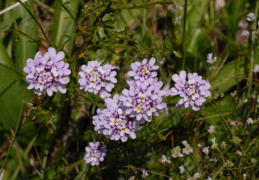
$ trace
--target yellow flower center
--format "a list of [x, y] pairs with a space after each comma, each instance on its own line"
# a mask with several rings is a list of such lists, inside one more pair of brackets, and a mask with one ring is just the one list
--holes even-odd
[[114, 119], [113, 123], [116, 124], [117, 123], [117, 119]]
[[142, 70], [143, 73], [147, 73], [147, 71], [145, 68], [143, 69]]
[[137, 105], [137, 109], [140, 111], [142, 108], [138, 106]]

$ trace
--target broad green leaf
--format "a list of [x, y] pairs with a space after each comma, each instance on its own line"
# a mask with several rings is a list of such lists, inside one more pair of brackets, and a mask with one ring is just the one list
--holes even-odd
[[[16, 34], [16, 38], [20, 37], [19, 38], [19, 40], [14, 44], [15, 66], [18, 72], [25, 74], [25, 72], [23, 72], [23, 69], [26, 65], [26, 61], [28, 58], [32, 58], [33, 59], [37, 50], [37, 44], [30, 42], [28, 38], [24, 36], [21, 36], [21, 34]], [[37, 36], [37, 31], [32, 29], [36, 26], [36, 25], [35, 21], [32, 18], [28, 12], [22, 7], [18, 9], [19, 14], [21, 14], [22, 21], [18, 24], [18, 29], [34, 38]], [[26, 4], [32, 13], [35, 14], [34, 11], [33, 7], [33, 2], [27, 2]]]
[[13, 62], [9, 57], [3, 44], [0, 42], [0, 63], [8, 66], [13, 68], [14, 65]]
[[209, 79], [209, 82], [210, 80], [212, 86], [210, 89], [211, 92], [220, 94], [225, 92], [238, 83], [244, 78], [241, 77], [245, 77], [245, 69], [244, 67], [245, 63], [245, 59], [241, 59], [239, 64], [238, 60], [236, 60], [232, 61], [225, 65], [223, 67], [215, 78]]
[[[11, 70], [6, 68], [7, 67], [0, 66], [0, 102], [1, 106], [0, 111], [1, 116], [0, 117], [1, 126], [5, 129], [15, 128], [19, 118], [19, 113], [21, 109], [22, 101], [25, 100], [29, 100], [33, 96], [32, 91], [28, 91], [26, 87], [27, 87], [27, 85], [21, 75]], [[0, 51], [0, 57], [4, 56], [8, 59], [7, 53], [5, 52], [5, 48], [3, 47]]]

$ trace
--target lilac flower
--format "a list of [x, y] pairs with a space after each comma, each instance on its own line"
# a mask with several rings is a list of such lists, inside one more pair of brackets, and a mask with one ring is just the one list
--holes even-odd
[[144, 168], [142, 171], [142, 177], [144, 178], [148, 176], [149, 174]]
[[183, 173], [185, 170], [184, 166], [182, 165], [180, 166], [179, 167], [181, 175], [182, 173], [183, 175]]
[[207, 130], [209, 133], [213, 133], [215, 131], [215, 127], [216, 126], [212, 125], [208, 127], [210, 128]]
[[52, 96], [54, 90], [54, 92], [60, 91], [62, 93], [66, 93], [66, 89], [64, 85], [68, 83], [70, 81], [69, 77], [63, 77], [71, 74], [71, 70], [68, 69], [69, 65], [69, 64], [64, 62], [62, 59], [64, 59], [65, 55], [63, 51], [56, 53], [56, 51], [54, 48], [50, 47], [46, 53], [42, 56], [40, 52], [38, 51], [35, 56], [34, 59], [27, 59], [27, 66], [25, 66], [23, 70], [28, 74], [26, 77], [27, 82], [29, 85], [27, 89], [34, 89], [34, 93], [38, 95], [42, 95], [46, 90], [49, 96]]
[[99, 162], [104, 160], [104, 158], [106, 155], [107, 149], [106, 151], [106, 147], [107, 146], [103, 145], [100, 150], [99, 148], [99, 144], [101, 143], [97, 142], [95, 143], [91, 142], [88, 144], [90, 145], [85, 148], [85, 149], [87, 153], [84, 158], [86, 163], [91, 163], [92, 166], [99, 165]]
[[129, 116], [125, 114], [125, 108], [121, 102], [119, 102], [119, 95], [115, 94], [113, 98], [113, 99], [109, 98], [105, 99], [105, 104], [106, 108], [102, 110], [103, 109], [97, 109], [97, 115], [93, 117], [93, 123], [95, 127], [95, 131], [98, 131], [98, 133], [103, 134], [107, 137], [108, 137], [112, 140], [117, 140], [115, 141], [121, 140], [122, 142], [126, 142], [129, 137], [135, 140], [136, 136], [135, 132], [139, 130], [140, 128], [134, 119], [130, 118]]
[[180, 95], [182, 98], [178, 101], [177, 105], [178, 107], [187, 108], [191, 106], [194, 111], [198, 111], [199, 110], [201, 105], [206, 101], [205, 97], [207, 97], [211, 95], [210, 91], [207, 90], [211, 87], [211, 86], [209, 82], [205, 80], [204, 81], [200, 75], [199, 77], [197, 73], [188, 73], [188, 82], [186, 79], [186, 72], [181, 70], [179, 75], [175, 74], [172, 77], [173, 81], [177, 84], [174, 85], [176, 86], [171, 89], [172, 93], [171, 95], [173, 96]]
[[120, 100], [124, 103], [123, 104], [126, 108], [125, 114], [131, 116], [129, 117], [136, 118], [137, 122], [139, 123], [143, 123], [146, 121], [150, 122], [152, 118], [153, 115], [158, 116], [159, 115], [158, 111], [160, 110], [160, 111], [164, 110], [167, 106], [167, 104], [162, 102], [163, 98], [167, 95], [168, 95], [168, 91], [169, 87], [166, 87], [162, 90], [160, 90], [163, 84], [161, 81], [157, 82], [157, 78], [153, 79], [149, 86], [146, 86], [142, 84], [139, 84], [139, 81], [135, 81], [131, 79], [127, 81], [130, 87], [128, 91], [128, 89], [124, 89], [122, 92], [123, 95], [120, 96]]
[[202, 150], [202, 152], [206, 154], [206, 156], [209, 152], [209, 145], [208, 147], [204, 147]]
[[135, 62], [131, 64], [132, 71], [129, 71], [128, 74], [130, 77], [134, 77], [135, 82], [136, 81], [140, 81], [138, 82], [143, 83], [147, 86], [150, 80], [152, 81], [153, 78], [157, 76], [157, 72], [153, 72], [151, 71], [156, 70], [160, 67], [158, 66], [154, 66], [156, 59], [152, 57], [149, 62], [150, 63], [147, 63], [147, 59], [145, 59], [141, 62], [143, 63], [137, 62]]
[[103, 65], [105, 66], [101, 66], [101, 62], [95, 61], [89, 61], [87, 65], [82, 65], [81, 67], [82, 71], [79, 72], [80, 77], [79, 81], [78, 81], [80, 85], [80, 89], [84, 89], [86, 91], [91, 92], [95, 94], [99, 93], [102, 98], [110, 97], [112, 95], [108, 92], [111, 92], [114, 87], [114, 83], [117, 83], [117, 79], [115, 77], [117, 73], [115, 72], [117, 71], [111, 71], [116, 68], [116, 67], [109, 64], [110, 63]]

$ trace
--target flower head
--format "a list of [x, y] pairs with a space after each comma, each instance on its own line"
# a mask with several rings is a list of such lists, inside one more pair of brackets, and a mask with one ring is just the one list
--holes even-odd
[[100, 143], [98, 142], [95, 143], [91, 142], [88, 144], [90, 145], [85, 148], [85, 149], [87, 153], [84, 158], [86, 163], [91, 163], [92, 166], [99, 165], [99, 162], [104, 160], [104, 158], [106, 155], [107, 149], [106, 151], [106, 147], [107, 146], [103, 145], [100, 150], [99, 147]]
[[129, 137], [135, 140], [136, 136], [135, 132], [139, 130], [140, 128], [134, 119], [130, 118], [126, 113], [125, 115], [125, 108], [119, 100], [119, 95], [115, 94], [113, 98], [109, 98], [105, 99], [105, 104], [106, 108], [102, 110], [103, 109], [98, 109], [97, 111], [97, 115], [93, 117], [93, 123], [95, 127], [95, 131], [98, 131], [98, 133], [103, 134], [107, 137], [108, 137], [112, 140], [117, 140], [115, 141], [121, 140], [122, 142], [126, 142]]
[[145, 83], [145, 85], [148, 85], [150, 79], [152, 81], [153, 78], [157, 76], [157, 72], [151, 72], [158, 69], [160, 67], [154, 65], [156, 60], [155, 58], [151, 58], [149, 62], [150, 63], [147, 63], [147, 59], [145, 59], [141, 62], [143, 63], [137, 62], [135, 62], [131, 64], [132, 71], [129, 71], [128, 74], [130, 77], [134, 77], [134, 80], [137, 81], [142, 82], [140, 83]]
[[148, 176], [149, 174], [144, 168], [142, 171], [142, 177], [144, 178]]
[[208, 127], [210, 128], [207, 130], [209, 133], [213, 133], [215, 131], [215, 127], [216, 126], [212, 125]]
[[253, 72], [258, 73], [259, 71], [259, 64], [258, 64], [254, 67]]
[[253, 13], [248, 13], [247, 15], [247, 19], [246, 17], [247, 21], [251, 22], [255, 20], [255, 14]]
[[95, 94], [99, 93], [102, 98], [110, 97], [112, 95], [109, 93], [114, 87], [114, 83], [118, 82], [117, 81], [115, 77], [117, 73], [115, 72], [117, 71], [111, 71], [117, 67], [113, 66], [109, 65], [111, 64], [106, 64], [103, 66], [101, 66], [101, 62], [95, 61], [89, 61], [87, 65], [82, 65], [81, 67], [82, 71], [79, 72], [80, 77], [79, 81], [78, 81], [80, 85], [80, 89], [82, 89], [86, 91], [91, 92]]
[[247, 120], [247, 124], [253, 124], [253, 119], [252, 118], [248, 118]]
[[185, 170], [184, 166], [182, 165], [180, 166], [179, 167], [181, 175], [182, 173], [183, 175], [183, 173]]
[[204, 147], [202, 150], [202, 152], [206, 154], [206, 156], [209, 152], [209, 145], [208, 147]]
[[159, 115], [158, 111], [166, 110], [167, 104], [162, 102], [163, 99], [166, 95], [167, 90], [165, 89], [161, 90], [160, 88], [161, 88], [163, 84], [161, 81], [157, 82], [157, 79], [153, 79], [153, 81], [147, 86], [141, 86], [144, 84], [137, 84], [139, 83], [131, 79], [128, 82], [128, 83], [130, 87], [129, 89], [124, 89], [122, 92], [122, 96], [121, 94], [120, 99], [123, 103], [126, 109], [125, 113], [131, 117], [136, 119], [139, 123], [143, 123], [146, 121], [150, 122], [152, 119], [152, 115], [157, 116]]
[[177, 84], [174, 85], [176, 86], [171, 89], [172, 93], [172, 96], [180, 95], [182, 97], [177, 104], [178, 107], [181, 107], [188, 108], [190, 105], [194, 111], [198, 111], [199, 110], [201, 105], [206, 101], [205, 97], [208, 97], [212, 94], [208, 90], [211, 86], [209, 82], [205, 80], [203, 80], [201, 76], [200, 76], [196, 73], [188, 73], [188, 80], [186, 80], [186, 72], [181, 70], [179, 75], [175, 74], [172, 77], [173, 81]]
[[212, 64], [216, 63], [217, 62], [217, 58], [215, 55], [213, 58], [213, 53], [209, 53], [207, 56], [207, 63]]
[[161, 162], [164, 163], [171, 163], [170, 158], [169, 160], [170, 156], [168, 159], [165, 155], [162, 155]]
[[38, 51], [35, 56], [33, 61], [31, 58], [27, 59], [27, 64], [24, 68], [23, 70], [28, 74], [26, 77], [27, 83], [29, 83], [29, 85], [27, 89], [34, 89], [34, 93], [38, 95], [42, 95], [46, 90], [49, 96], [52, 96], [53, 92], [55, 92], [59, 91], [62, 93], [66, 93], [66, 89], [64, 85], [68, 83], [70, 81], [69, 77], [66, 77], [66, 75], [70, 75], [72, 71], [68, 69], [69, 65], [69, 64], [64, 62], [62, 59], [64, 59], [65, 55], [63, 51], [56, 53], [56, 51], [54, 48], [50, 47], [46, 53], [42, 56], [40, 52]]

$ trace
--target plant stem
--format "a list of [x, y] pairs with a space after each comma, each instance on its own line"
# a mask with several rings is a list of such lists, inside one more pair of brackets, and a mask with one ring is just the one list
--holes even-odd
[[41, 25], [34, 16], [31, 12], [25, 5], [21, 0], [17, 0], [26, 10], [30, 15], [33, 19], [38, 25], [45, 38], [45, 39], [48, 43], [50, 46], [51, 44], [46, 34]]
[[129, 5], [118, 7], [113, 7], [114, 10], [127, 9], [143, 8], [145, 8], [152, 5], [161, 4], [175, 4], [174, 2], [160, 1], [156, 0], [158, 1], [148, 2], [150, 3], [140, 4], [136, 5], [136, 4]]
[[35, 2], [40, 6], [44, 8], [50, 12], [50, 13], [54, 14], [55, 10], [55, 9], [47, 5], [41, 1], [39, 0], [34, 0], [34, 2]]
[[58, 1], [63, 8], [64, 8], [74, 21], [77, 26], [78, 24], [76, 20], [69, 10], [68, 11], [67, 7], [65, 7], [63, 3], [62, 4], [61, 0], [58, 0]]
[[183, 60], [182, 65], [182, 69], [185, 69], [185, 65], [186, 61], [185, 63], [186, 59], [184, 47], [185, 36], [186, 26], [186, 21], [187, 7], [187, 0], [185, 0], [184, 12], [184, 16], [183, 31], [182, 42], [181, 47], [182, 45]]

